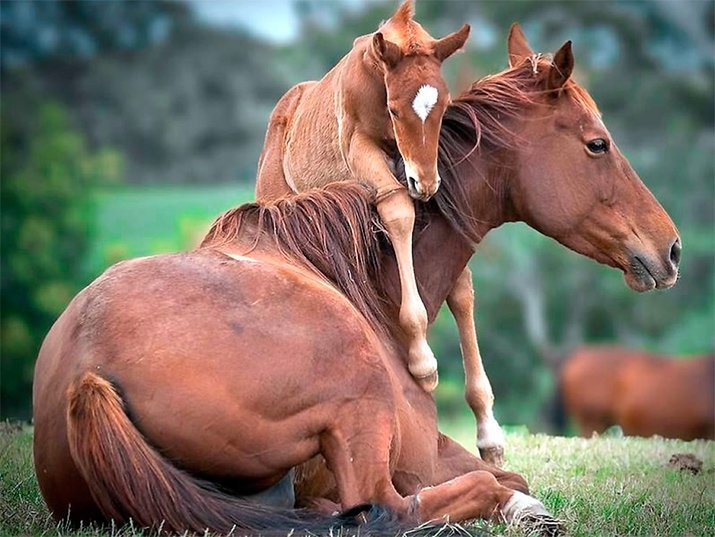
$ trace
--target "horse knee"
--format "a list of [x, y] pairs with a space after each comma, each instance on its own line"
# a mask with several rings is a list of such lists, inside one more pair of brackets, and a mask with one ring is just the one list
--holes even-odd
[[405, 190], [401, 190], [396, 192], [387, 198], [377, 203], [377, 209], [381, 220], [386, 227], [391, 239], [393, 234], [401, 236], [411, 233], [414, 227], [415, 217], [415, 212], [414, 203]]

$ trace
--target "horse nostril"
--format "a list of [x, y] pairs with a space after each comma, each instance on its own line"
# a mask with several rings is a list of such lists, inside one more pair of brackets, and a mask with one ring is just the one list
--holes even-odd
[[408, 183], [408, 186], [410, 190], [417, 193], [421, 193], [421, 189], [419, 184], [417, 180], [413, 177], [408, 177], [407, 179]]
[[674, 241], [671, 247], [669, 258], [674, 267], [678, 267], [681, 255], [682, 246], [679, 238]]

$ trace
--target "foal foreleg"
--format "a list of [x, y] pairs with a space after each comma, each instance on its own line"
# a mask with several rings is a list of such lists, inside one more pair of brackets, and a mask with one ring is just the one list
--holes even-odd
[[[348, 161], [351, 172], [356, 179], [366, 181], [377, 189], [377, 210], [392, 243], [398, 265], [401, 293], [401, 301], [399, 315], [399, 322], [409, 341], [408, 368], [412, 375], [426, 391], [432, 391], [436, 388], [438, 381], [436, 360], [427, 342], [428, 317], [417, 287], [413, 263], [412, 239], [415, 217], [414, 203], [407, 191], [397, 180], [389, 169], [383, 152], [374, 142], [360, 132], [355, 132], [350, 139]], [[344, 139], [349, 138], [345, 132]]]
[[474, 293], [471, 270], [466, 266], [447, 298], [448, 305], [455, 319], [458, 329], [465, 373], [465, 397], [477, 420], [477, 445], [482, 459], [500, 467], [504, 462], [504, 449], [505, 441], [503, 433], [493, 414], [494, 395], [480, 356], [474, 319]]
[[412, 245], [412, 239], [415, 217], [414, 203], [405, 189], [399, 189], [383, 200], [378, 199], [377, 210], [392, 242], [398, 266], [401, 291], [401, 302], [399, 316], [400, 325], [409, 338], [408, 367], [411, 374], [426, 391], [433, 391], [438, 384], [437, 362], [426, 340], [428, 323], [427, 313], [419, 294], [414, 272]]

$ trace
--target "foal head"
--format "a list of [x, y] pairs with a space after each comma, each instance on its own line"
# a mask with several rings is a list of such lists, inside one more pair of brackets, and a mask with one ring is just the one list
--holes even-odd
[[526, 222], [572, 249], [605, 264], [621, 269], [630, 288], [639, 291], [671, 287], [677, 279], [681, 245], [677, 230], [670, 218], [620, 152], [603, 122], [594, 102], [588, 93], [571, 79], [574, 61], [570, 42], [565, 43], [549, 62], [532, 51], [519, 27], [515, 25], [510, 33], [508, 45], [510, 66], [531, 72], [530, 81], [534, 104], [529, 115], [514, 125], [518, 173], [511, 194], [514, 206]]
[[371, 50], [383, 68], [387, 97], [387, 105], [397, 147], [404, 161], [409, 193], [415, 199], [428, 200], [437, 190], [441, 181], [437, 169], [437, 160], [439, 137], [443, 114], [450, 101], [449, 92], [441, 74], [441, 64], [448, 57], [464, 46], [471, 30], [467, 24], [456, 32], [438, 40], [433, 39], [413, 18], [413, 2], [409, 0], [401, 5], [397, 11], [373, 36]]

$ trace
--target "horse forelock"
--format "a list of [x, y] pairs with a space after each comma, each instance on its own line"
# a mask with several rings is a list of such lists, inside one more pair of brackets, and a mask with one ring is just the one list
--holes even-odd
[[394, 15], [390, 18], [397, 23], [406, 24], [410, 22], [413, 18], [415, 13], [414, 0], [405, 0], [398, 8]]
[[381, 23], [379, 27], [379, 31], [383, 32], [386, 39], [398, 45], [405, 56], [422, 55], [427, 55], [431, 54], [433, 44], [435, 40], [424, 29], [418, 22], [413, 19], [414, 15], [414, 1], [408, 0], [402, 4], [391, 18]]
[[367, 320], [374, 329], [386, 334], [390, 330], [380, 287], [382, 280], [380, 260], [383, 231], [374, 204], [374, 191], [364, 184], [334, 183], [323, 188], [265, 203], [250, 203], [228, 210], [217, 218], [199, 248], [217, 248], [241, 240], [253, 241], [250, 248], [254, 248], [265, 239], [285, 257], [326, 280], [340, 291]]

